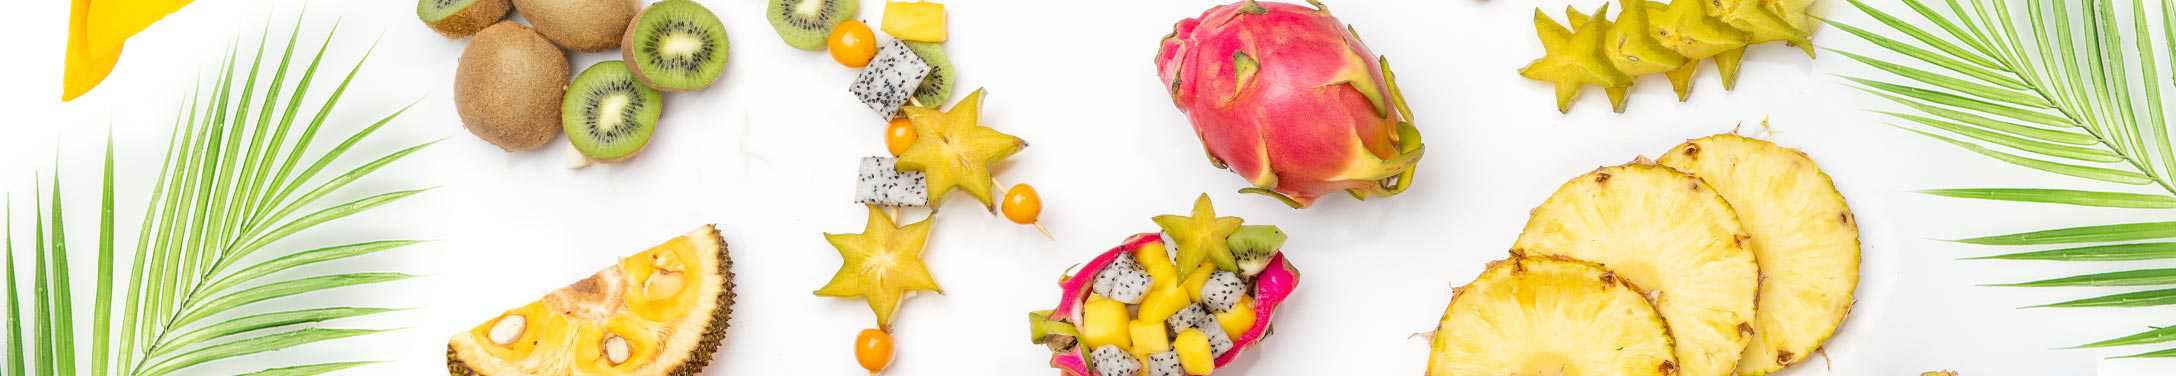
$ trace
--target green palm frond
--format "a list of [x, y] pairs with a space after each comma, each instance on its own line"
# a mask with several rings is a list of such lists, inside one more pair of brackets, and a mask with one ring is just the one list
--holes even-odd
[[[1912, 111], [1876, 111], [1898, 121], [1893, 126], [2006, 163], [2083, 180], [2102, 187], [2089, 190], [2054, 188], [1961, 188], [1929, 190], [1924, 193], [1954, 198], [2128, 209], [2176, 209], [2176, 162], [2162, 90], [2169, 85], [2161, 76], [2176, 77], [2176, 39], [2176, 2], [2165, 0], [2156, 5], [2134, 0], [2119, 14], [2117, 1], [2045, 1], [1947, 0], [1939, 8], [1920, 0], [1903, 0], [1910, 13], [1890, 13], [1856, 0], [1848, 2], [1880, 25], [1868, 29], [1828, 19], [1824, 22], [1886, 51], [1885, 57], [1837, 50], [1852, 60], [1886, 73], [1885, 77], [1843, 77], [1853, 86]], [[2054, 248], [1968, 258], [1977, 260], [2108, 261], [2176, 260], [2176, 221], [2081, 226], [1962, 239], [1957, 242], [1984, 246]], [[2176, 269], [2154, 268], [2121, 270], [1994, 285], [2012, 287], [2122, 286], [2145, 290], [2063, 301], [2033, 307], [2147, 307], [2176, 305]], [[2083, 348], [2161, 344], [2176, 340], [2176, 329], [2160, 328], [2079, 346]], [[2176, 348], [2130, 355], [2123, 358], [2176, 358]]]
[[[320, 148], [318, 136], [369, 54], [360, 57], [312, 112], [304, 104], [325, 60], [334, 32], [306, 59], [296, 57], [302, 23], [299, 18], [280, 47], [267, 32], [248, 56], [230, 48], [211, 83], [201, 86], [177, 115], [160, 170], [143, 213], [134, 250], [126, 264], [116, 262], [113, 141], [107, 141], [102, 174], [95, 277], [70, 276], [60, 173], [50, 177], [50, 195], [33, 195], [32, 232], [25, 247], [34, 259], [28, 311], [19, 305], [15, 264], [17, 237], [12, 214], [7, 219], [7, 375], [172, 375], [202, 364], [313, 343], [377, 333], [383, 330], [315, 327], [320, 323], [388, 312], [388, 308], [315, 305], [290, 311], [255, 308], [258, 303], [345, 287], [385, 283], [410, 277], [402, 273], [364, 272], [334, 274], [288, 272], [299, 267], [343, 260], [418, 243], [405, 240], [372, 241], [292, 251], [283, 238], [417, 194], [422, 190], [393, 191], [330, 204], [323, 200], [347, 194], [342, 188], [429, 145], [417, 145], [368, 160], [335, 175], [325, 175], [350, 150], [406, 110], [395, 111], [352, 133], [331, 148]], [[368, 365], [367, 360], [290, 365], [256, 372], [271, 375], [314, 375]], [[72, 285], [95, 283], [89, 320], [76, 314]], [[32, 317], [34, 332], [25, 337], [21, 318]], [[88, 359], [75, 359], [80, 342], [88, 342]], [[88, 325], [88, 338], [76, 325]], [[125, 274], [125, 289], [115, 280]]]

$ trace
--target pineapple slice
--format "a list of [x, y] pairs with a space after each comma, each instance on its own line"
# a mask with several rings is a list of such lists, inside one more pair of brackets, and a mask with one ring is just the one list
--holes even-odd
[[1762, 278], [1754, 324], [1755, 334], [1737, 366], [1738, 375], [1766, 375], [1805, 359], [1831, 336], [1851, 309], [1859, 272], [1859, 242], [1857, 225], [1846, 203], [1829, 178], [1804, 153], [1763, 141], [1727, 134], [1688, 141], [1663, 156], [1658, 163], [1699, 176], [1732, 205], [1749, 235]]
[[1661, 317], [1638, 289], [1592, 263], [1548, 256], [1529, 257], [1514, 251], [1510, 259], [1493, 262], [1474, 282], [1456, 290], [1432, 341], [1428, 375], [1675, 375], [1676, 366], [1669, 333]]
[[713, 227], [705, 227], [623, 259], [620, 263], [456, 335], [447, 344], [448, 373], [456, 375], [693, 375], [706, 366], [722, 341], [730, 318], [733, 299], [731, 261], [725, 245]]
[[1687, 376], [1729, 375], [1752, 335], [1758, 274], [1753, 253], [1746, 246], [1748, 239], [1730, 205], [1698, 178], [1641, 160], [1627, 165], [1602, 168], [1569, 181], [1535, 210], [1514, 248], [1537, 256], [1552, 255], [1599, 263], [1631, 283], [1648, 290], [1673, 335], [1680, 373]]

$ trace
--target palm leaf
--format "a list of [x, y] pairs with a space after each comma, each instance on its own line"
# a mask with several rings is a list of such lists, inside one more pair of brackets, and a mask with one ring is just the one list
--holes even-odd
[[[2165, 0], [2157, 4], [2162, 17], [2150, 17], [2144, 0], [2131, 0], [2127, 15], [2118, 13], [2114, 2], [1945, 0], [1946, 11], [1918, 0], [1903, 1], [1912, 13], [1894, 13], [1854, 0], [1853, 7], [1879, 24], [1870, 29], [1831, 19], [1823, 21], [1872, 45], [1878, 53], [1837, 51], [1852, 60], [1903, 80], [1845, 76], [1851, 85], [1907, 109], [1876, 111], [1903, 121], [1898, 128], [2005, 163], [2078, 179], [2080, 185], [2099, 185], [2090, 189], [2063, 187], [2001, 187], [1934, 189], [1922, 192], [1944, 197], [2019, 203], [2150, 210], [2176, 209], [2176, 143], [2171, 143], [2161, 70], [2176, 65], [2176, 44], [2176, 2]], [[1982, 246], [2063, 248], [2017, 251], [1966, 259], [2117, 262], [2176, 259], [2176, 221], [2082, 225], [1968, 238], [1957, 242]], [[2023, 287], [2160, 286], [2164, 288], [2075, 299], [2033, 307], [2140, 307], [2176, 305], [2176, 268], [2119, 268], [2115, 270], [1993, 286]], [[2176, 340], [2176, 329], [2158, 328], [2078, 347], [2144, 346]], [[2176, 358], [2176, 348], [2135, 354], [2123, 358]], [[2167, 45], [2157, 47], [2151, 39], [2156, 28]]]
[[[335, 119], [330, 115], [369, 55], [361, 56], [328, 94], [310, 91], [331, 45], [332, 31], [305, 62], [297, 57], [302, 24], [299, 17], [282, 44], [265, 32], [250, 51], [230, 47], [212, 77], [202, 82], [177, 114], [164, 157], [140, 220], [134, 254], [116, 255], [124, 247], [116, 242], [115, 163], [112, 139], [108, 137], [101, 174], [96, 263], [98, 275], [81, 281], [68, 274], [70, 263], [60, 173], [50, 178], [50, 197], [34, 195], [30, 240], [34, 269], [29, 289], [19, 286], [12, 261], [8, 266], [8, 375], [25, 374], [26, 364], [38, 374], [163, 375], [192, 373], [191, 367], [310, 344], [378, 333], [383, 329], [318, 327], [342, 320], [394, 311], [388, 308], [315, 305], [279, 311], [260, 309], [263, 302], [302, 297], [333, 289], [381, 284], [410, 277], [392, 272], [297, 272], [299, 267], [328, 264], [419, 243], [407, 240], [383, 240], [331, 246], [295, 246], [282, 240], [413, 196], [423, 189], [360, 194], [342, 189], [429, 145], [424, 143], [373, 158], [326, 179], [317, 174], [344, 162], [348, 153], [406, 110], [395, 111], [349, 133], [336, 146], [322, 148], [314, 141]], [[295, 363], [252, 373], [267, 375], [313, 375], [370, 365], [373, 361]], [[71, 286], [77, 282], [94, 285], [86, 338], [79, 330]], [[4, 236], [9, 260], [14, 260], [16, 239], [11, 215]], [[29, 291], [34, 302], [26, 309], [17, 302], [18, 291]], [[78, 338], [89, 345], [88, 359], [76, 359]], [[19, 322], [29, 316], [36, 330], [26, 337]], [[128, 268], [126, 288], [116, 287], [122, 267]], [[314, 106], [304, 106], [311, 93], [326, 97]], [[300, 66], [299, 79], [290, 79], [291, 68]], [[323, 200], [359, 196], [332, 204]]]

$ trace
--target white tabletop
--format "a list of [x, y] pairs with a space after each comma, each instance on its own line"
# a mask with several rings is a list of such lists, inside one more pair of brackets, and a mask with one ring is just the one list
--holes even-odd
[[[1702, 72], [1691, 102], [1679, 103], [1660, 76], [1641, 78], [1625, 114], [1612, 114], [1600, 92], [1589, 90], [1569, 116], [1554, 111], [1550, 86], [1520, 78], [1514, 71], [1541, 53], [1529, 20], [1535, 4], [1515, 1], [1332, 1], [1336, 14], [1393, 63], [1430, 148], [1413, 189], [1400, 197], [1363, 203], [1336, 196], [1299, 212], [1265, 198], [1234, 193], [1244, 181], [1208, 165], [1184, 119], [1160, 89], [1150, 58], [1172, 23], [1214, 5], [1207, 1], [1078, 2], [950, 0], [950, 55], [961, 73], [957, 95], [988, 87], [983, 121], [1033, 144], [999, 168], [999, 180], [1034, 183], [1045, 200], [1044, 220], [1057, 241], [957, 202], [940, 216], [925, 258], [947, 293], [907, 299], [894, 327], [900, 350], [891, 374], [1046, 374], [1045, 350], [1028, 343], [1022, 313], [1055, 303], [1058, 273], [1135, 233], [1155, 230], [1149, 216], [1186, 211], [1195, 194], [1209, 191], [1220, 211], [1290, 232], [1289, 257], [1305, 273], [1302, 287], [1277, 318], [1278, 334], [1239, 361], [1235, 374], [1416, 374], [1426, 365], [1427, 339], [1451, 292], [1505, 252], [1532, 209], [1560, 183], [1589, 169], [1663, 151], [1681, 140], [1736, 129], [1805, 150], [1833, 176], [1859, 217], [1865, 245], [1857, 306], [1825, 354], [1787, 375], [1899, 375], [1953, 368], [1970, 375], [2143, 375], [2176, 373], [2176, 361], [2101, 360], [2147, 349], [2055, 350], [2167, 324], [2171, 309], [2016, 309], [2118, 290], [1993, 288], [1976, 286], [2118, 269], [2124, 265], [1952, 260], [1999, 250], [1935, 240], [2068, 226], [2166, 219], [2156, 211], [2087, 209], [1935, 198], [1912, 191], [1952, 186], [2095, 187], [2088, 183], [2011, 166], [1887, 126], [1863, 110], [1890, 105], [1840, 85], [1837, 74], [1878, 74], [1831, 53], [1812, 60], [1780, 44], [1753, 49], [1735, 92], [1723, 92], [1713, 70]], [[442, 369], [445, 337], [649, 245], [704, 223], [718, 223], [733, 251], [739, 296], [729, 336], [710, 374], [856, 374], [849, 341], [874, 320], [862, 301], [813, 297], [841, 261], [819, 234], [860, 231], [864, 210], [849, 202], [857, 157], [882, 154], [881, 122], [844, 90], [854, 75], [825, 56], [784, 46], [764, 20], [762, 1], [705, 1], [724, 19], [732, 41], [730, 64], [720, 84], [700, 93], [668, 94], [661, 129], [647, 151], [630, 163], [570, 170], [563, 140], [535, 152], [508, 154], [467, 134], [453, 111], [451, 81], [464, 41], [444, 39], [416, 21], [411, 1], [312, 1], [303, 36], [316, 42], [336, 19], [342, 23], [327, 61], [342, 70], [375, 41], [379, 46], [329, 126], [342, 134], [414, 101], [417, 106], [351, 155], [348, 164], [420, 142], [440, 143], [358, 184], [347, 196], [434, 185], [435, 191], [286, 240], [273, 251], [356, 240], [411, 238], [436, 241], [319, 270], [397, 270], [425, 276], [399, 283], [334, 291], [270, 305], [382, 305], [415, 310], [330, 324], [337, 327], [407, 328], [389, 334], [330, 342], [198, 368], [200, 373], [229, 373], [307, 359], [390, 360], [356, 374], [427, 374]], [[0, 189], [26, 199], [31, 173], [47, 173], [58, 149], [72, 213], [94, 213], [96, 157], [108, 126], [119, 149], [124, 239], [130, 236], [176, 107], [234, 39], [252, 43], [268, 18], [282, 34], [304, 1], [246, 0], [192, 4], [135, 38], [107, 83], [74, 103], [57, 103], [67, 1], [25, 1], [0, 14], [0, 28], [19, 52], [5, 61], [16, 77], [1, 95], [13, 134], [0, 138]], [[1869, 45], [1825, 29], [1818, 43], [1863, 51]], [[619, 56], [614, 53], [577, 55], [575, 69]], [[863, 0], [863, 18], [880, 19], [880, 0]], [[1846, 8], [1833, 13], [1845, 22], [1872, 22]], [[1559, 15], [1563, 1], [1541, 1], [1541, 7]], [[71, 224], [87, 240], [95, 226]]]

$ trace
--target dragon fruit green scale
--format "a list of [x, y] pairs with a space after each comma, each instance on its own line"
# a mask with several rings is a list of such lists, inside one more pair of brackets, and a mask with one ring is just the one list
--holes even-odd
[[1159, 74], [1175, 105], [1187, 114], [1214, 167], [1232, 169], [1255, 186], [1240, 191], [1273, 196], [1296, 208], [1309, 207], [1320, 195], [1342, 190], [1359, 199], [1391, 196], [1406, 190], [1423, 152], [1422, 142], [1386, 60], [1371, 53], [1347, 25], [1337, 20], [1321, 2], [1310, 1], [1311, 6], [1249, 0], [1211, 8], [1197, 18], [1180, 20], [1162, 41], [1156, 60]]

